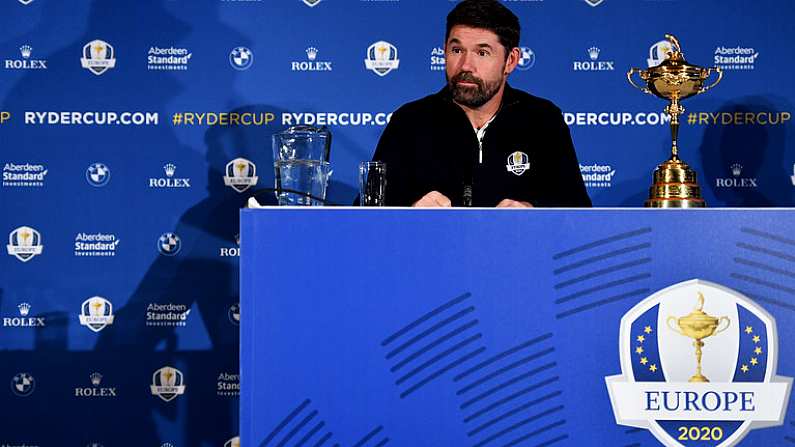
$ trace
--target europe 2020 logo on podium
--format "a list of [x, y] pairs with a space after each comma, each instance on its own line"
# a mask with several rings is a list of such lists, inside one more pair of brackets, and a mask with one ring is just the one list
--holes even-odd
[[605, 378], [617, 423], [647, 429], [663, 444], [670, 447], [693, 446], [727, 447], [736, 445], [750, 430], [782, 425], [785, 415], [793, 378], [777, 376], [778, 337], [775, 321], [764, 309], [740, 293], [716, 284], [700, 280], [692, 280], [671, 286], [654, 294], [634, 307], [622, 317], [620, 332], [620, 353], [622, 374]]

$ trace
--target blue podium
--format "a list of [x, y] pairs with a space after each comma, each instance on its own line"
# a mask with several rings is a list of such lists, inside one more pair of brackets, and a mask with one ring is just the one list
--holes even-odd
[[669, 446], [795, 445], [795, 421], [789, 393], [795, 370], [795, 210], [645, 210], [641, 209], [571, 210], [268, 208], [241, 211], [241, 442], [247, 446], [453, 447], [566, 446]]

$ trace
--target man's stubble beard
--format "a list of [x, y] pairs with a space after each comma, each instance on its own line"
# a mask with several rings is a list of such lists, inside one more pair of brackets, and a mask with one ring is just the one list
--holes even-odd
[[[488, 82], [476, 77], [469, 72], [461, 72], [448, 80], [448, 87], [452, 94], [454, 101], [462, 105], [473, 108], [477, 108], [482, 106], [494, 97], [502, 85], [505, 79], [504, 75], [499, 79], [492, 82]], [[466, 81], [475, 83], [478, 87], [461, 87], [456, 83], [460, 81]]]

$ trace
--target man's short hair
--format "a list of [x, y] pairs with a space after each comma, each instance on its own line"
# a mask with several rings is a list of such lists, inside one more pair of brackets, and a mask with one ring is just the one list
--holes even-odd
[[518, 17], [511, 11], [496, 0], [463, 0], [447, 15], [445, 43], [449, 38], [452, 27], [459, 25], [489, 30], [496, 34], [500, 42], [506, 49], [506, 58], [512, 49], [519, 46], [520, 34], [520, 25]]

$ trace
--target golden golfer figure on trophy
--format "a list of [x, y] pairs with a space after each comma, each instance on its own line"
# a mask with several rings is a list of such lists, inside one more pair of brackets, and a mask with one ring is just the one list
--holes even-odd
[[[730, 325], [730, 320], [727, 316], [719, 317], [714, 317], [707, 314], [703, 311], [704, 303], [704, 296], [699, 291], [698, 296], [698, 305], [695, 310], [686, 316], [678, 318], [671, 316], [667, 318], [667, 323], [670, 328], [681, 335], [694, 339], [693, 345], [696, 347], [696, 355], [697, 365], [696, 372], [688, 381], [692, 382], [705, 383], [710, 381], [702, 373], [702, 349], [704, 345], [703, 339], [710, 337], [726, 330]], [[722, 321], [727, 323], [722, 329], [718, 329]]]
[[[645, 93], [657, 96], [671, 102], [664, 110], [671, 118], [672, 148], [671, 158], [658, 166], [654, 173], [654, 181], [650, 191], [649, 198], [645, 203], [645, 207], [666, 208], [706, 207], [697, 182], [696, 173], [679, 158], [678, 138], [679, 118], [685, 110], [680, 101], [705, 92], [714, 87], [722, 80], [723, 74], [721, 68], [705, 68], [689, 64], [685, 59], [678, 39], [668, 33], [665, 38], [671, 43], [671, 51], [663, 62], [646, 70], [632, 68], [626, 75], [632, 85]], [[703, 85], [713, 72], [718, 74], [717, 80], [709, 86]], [[645, 87], [636, 84], [632, 78], [636, 72], [645, 83]]]

